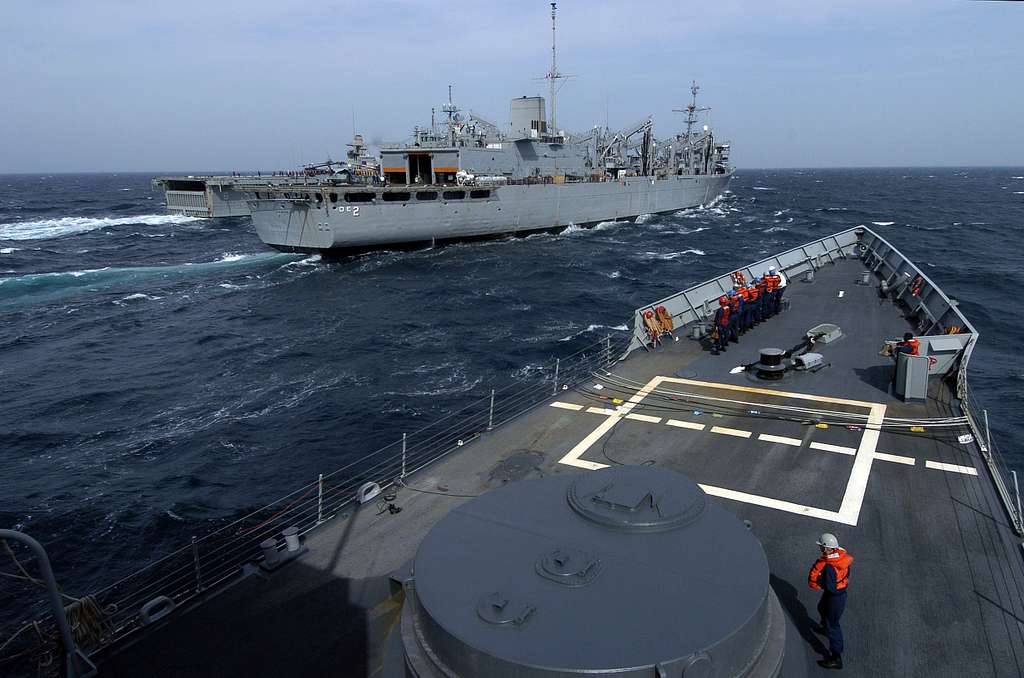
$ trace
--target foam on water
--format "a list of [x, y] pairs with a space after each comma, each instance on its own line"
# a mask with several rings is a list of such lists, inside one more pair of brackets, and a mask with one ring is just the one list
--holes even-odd
[[876, 221], [871, 223], [874, 225], [879, 226], [890, 226], [894, 224], [895, 222], [890, 221], [886, 222], [882, 222]]
[[144, 215], [128, 217], [79, 217], [73, 216], [33, 221], [25, 221], [0, 224], [0, 240], [44, 240], [82, 233], [104, 228], [126, 225], [143, 225], [154, 226], [189, 223], [202, 220], [201, 218], [178, 215], [161, 214], [163, 215]]

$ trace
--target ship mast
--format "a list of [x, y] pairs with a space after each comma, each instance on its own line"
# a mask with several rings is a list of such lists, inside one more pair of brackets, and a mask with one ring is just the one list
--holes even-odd
[[566, 77], [558, 72], [557, 68], [556, 53], [556, 2], [551, 2], [552, 41], [551, 54], [551, 66], [549, 72], [545, 77], [549, 80], [550, 92], [550, 105], [551, 109], [549, 134], [553, 135], [557, 133], [556, 120], [556, 103], [557, 81]]
[[692, 81], [690, 90], [692, 96], [691, 103], [683, 109], [673, 109], [674, 112], [686, 113], [686, 150], [687, 166], [688, 170], [693, 171], [693, 151], [692, 128], [698, 121], [697, 113], [711, 110], [707, 107], [697, 108], [697, 94], [700, 89], [695, 80]]

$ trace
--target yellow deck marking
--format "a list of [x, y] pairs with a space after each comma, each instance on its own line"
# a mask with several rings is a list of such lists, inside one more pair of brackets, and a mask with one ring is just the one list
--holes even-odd
[[553, 407], [576, 411], [582, 410], [584, 406], [575, 404], [555, 401], [549, 405]]
[[761, 434], [757, 437], [760, 440], [788, 445], [798, 447], [802, 446], [802, 440], [788, 437], [769, 434]]
[[620, 410], [610, 415], [589, 434], [560, 459], [559, 463], [591, 470], [595, 470], [608, 467], [607, 465], [589, 461], [580, 458], [586, 451], [613, 427], [631, 410], [662, 382], [663, 377], [655, 376], [625, 403], [621, 406]]
[[854, 456], [858, 451], [854, 448], [817, 442], [812, 442], [809, 444], [809, 448], [825, 451]]
[[926, 461], [925, 464], [926, 468], [977, 476], [977, 470], [972, 467], [963, 466], [932, 461]]
[[701, 431], [705, 429], [705, 425], [696, 423], [672, 419], [668, 419], [665, 423], [670, 426], [695, 430]]
[[916, 464], [915, 458], [885, 453], [876, 452], [874, 456], [879, 460], [908, 465], [912, 466]]
[[710, 432], [731, 436], [745, 438], [750, 438], [753, 432], [725, 427], [713, 426]]
[[799, 393], [787, 392], [761, 388], [701, 381], [672, 377], [660, 377], [665, 382], [685, 384], [721, 390], [728, 390], [760, 394], [770, 396], [824, 402], [834, 404], [847, 405], [866, 408], [870, 408], [877, 404], [870, 402]]
[[616, 410], [608, 408], [589, 407], [586, 411], [593, 414], [608, 415], [615, 414]]
[[630, 413], [625, 415], [626, 418], [629, 419], [651, 423], [661, 423], [661, 417], [656, 417], [648, 415]]

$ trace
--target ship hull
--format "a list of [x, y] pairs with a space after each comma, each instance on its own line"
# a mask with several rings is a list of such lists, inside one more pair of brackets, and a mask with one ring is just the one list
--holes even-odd
[[[649, 177], [631, 177], [617, 181], [534, 185], [507, 185], [476, 189], [464, 186], [465, 198], [444, 200], [445, 188], [424, 186], [388, 190], [393, 193], [408, 192], [408, 200], [383, 201], [379, 192], [371, 202], [347, 203], [342, 196], [313, 200], [256, 199], [249, 202], [254, 228], [263, 242], [280, 250], [306, 252], [348, 252], [395, 246], [410, 246], [531, 233], [574, 224], [582, 226], [650, 214], [666, 213], [707, 204], [722, 195], [732, 177], [731, 173], [714, 175], [674, 176], [656, 180]], [[434, 200], [417, 200], [419, 192], [436, 190], [437, 196]], [[470, 197], [476, 192], [487, 197]]]

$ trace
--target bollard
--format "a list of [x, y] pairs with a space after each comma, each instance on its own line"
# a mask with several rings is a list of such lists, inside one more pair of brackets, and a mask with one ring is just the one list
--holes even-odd
[[804, 282], [809, 283], [813, 282], [814, 278], [814, 270], [812, 267], [805, 272]]
[[870, 285], [870, 275], [871, 275], [870, 271], [864, 271], [861, 275], [861, 285]]
[[262, 551], [264, 559], [264, 563], [268, 566], [273, 566], [278, 559], [279, 553], [277, 549], [277, 541], [273, 538], [269, 538], [260, 543], [260, 547]]
[[290, 526], [281, 531], [286, 541], [287, 551], [294, 553], [300, 549], [300, 542], [298, 534], [298, 528], [295, 526]]

